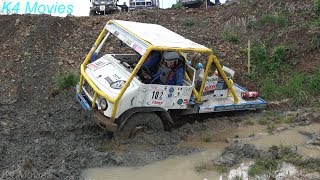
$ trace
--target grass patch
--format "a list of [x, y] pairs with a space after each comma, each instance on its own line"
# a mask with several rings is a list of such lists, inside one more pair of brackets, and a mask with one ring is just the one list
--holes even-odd
[[289, 98], [293, 99], [294, 104], [299, 105], [303, 105], [307, 103], [308, 99], [308, 94], [309, 94], [305, 88], [306, 80], [306, 75], [302, 74], [295, 74], [290, 80], [288, 84], [280, 88], [281, 93], [286, 97]]
[[[261, 96], [267, 100], [271, 100], [287, 98], [292, 100], [295, 106], [296, 105], [302, 106], [307, 105], [311, 102], [311, 97], [317, 97], [320, 93], [320, 66], [316, 68], [316, 71], [312, 74], [308, 74], [293, 72], [292, 67], [293, 64], [288, 62], [290, 56], [292, 51], [290, 47], [283, 45], [279, 45], [272, 48], [268, 48], [265, 43], [259, 42], [261, 43], [254, 43], [251, 49], [252, 71], [250, 77], [259, 82]], [[315, 49], [317, 45], [315, 39], [313, 42]], [[319, 44], [320, 47], [320, 41]]]
[[290, 163], [294, 164], [305, 169], [308, 172], [319, 172], [320, 170], [320, 158], [311, 158], [305, 159], [301, 158], [301, 159], [296, 158], [295, 160], [291, 160]]
[[228, 30], [224, 30], [226, 31], [221, 32], [221, 34], [220, 34], [223, 39], [232, 43], [237, 44], [240, 42], [240, 37], [239, 39], [238, 33], [237, 35], [234, 31]]
[[311, 22], [311, 25], [315, 27], [320, 27], [320, 15], [318, 18], [317, 16], [315, 20]]
[[243, 123], [246, 125], [254, 125], [255, 124], [254, 120], [250, 119], [248, 120], [247, 120]]
[[182, 21], [182, 25], [186, 27], [190, 27], [195, 25], [195, 23], [193, 19], [186, 19]]
[[287, 115], [281, 115], [271, 114], [263, 117], [258, 120], [258, 124], [263, 125], [267, 125], [267, 128], [270, 129], [271, 133], [274, 130], [275, 126], [275, 124], [289, 124], [293, 122], [294, 118], [293, 116]]
[[248, 174], [251, 176], [259, 175], [264, 174], [270, 174], [276, 171], [278, 166], [278, 162], [276, 160], [268, 159], [259, 159], [252, 165], [251, 165], [248, 171]]
[[314, 4], [316, 8], [316, 14], [320, 16], [320, 0], [315, 0]]
[[258, 123], [261, 125], [268, 125], [270, 123], [267, 118], [262, 118], [260, 119], [259, 119]]
[[279, 67], [281, 63], [285, 61], [288, 57], [290, 55], [291, 49], [289, 47], [281, 45], [274, 47], [272, 51], [272, 61], [274, 62], [271, 62], [275, 64]]
[[279, 98], [281, 95], [281, 94], [278, 89], [278, 85], [274, 82], [274, 80], [268, 78], [266, 79], [262, 82], [261, 91], [261, 96], [267, 99], [272, 100]]
[[286, 116], [288, 115], [284, 116], [276, 117], [275, 118], [274, 122], [278, 124], [284, 124], [282, 123], [288, 124], [292, 123], [294, 119], [294, 117], [290, 116]]
[[280, 146], [279, 148], [279, 152], [280, 158], [284, 161], [300, 167], [304, 169], [309, 172], [319, 172], [320, 170], [320, 158], [305, 158], [298, 154], [292, 147], [288, 146]]
[[100, 146], [96, 148], [96, 151], [101, 152], [106, 152], [107, 150], [107, 148], [102, 146]]
[[229, 171], [229, 168], [227, 166], [221, 165], [215, 165], [214, 167], [216, 171], [220, 172], [221, 173], [225, 173]]
[[273, 75], [279, 70], [280, 70], [281, 65], [283, 64], [290, 54], [290, 48], [286, 46], [282, 45], [276, 46], [272, 49], [271, 53], [267, 51], [266, 45], [262, 44], [258, 44], [258, 45], [253, 47], [252, 52], [252, 57], [253, 63], [258, 71], [254, 72], [256, 73], [260, 72], [260, 74]]
[[212, 138], [209, 136], [203, 138], [203, 142], [210, 143], [208, 142], [212, 142]]
[[268, 24], [273, 25], [275, 24], [281, 27], [283, 27], [287, 25], [288, 24], [288, 20], [287, 17], [286, 17], [282, 15], [274, 15], [266, 14], [268, 15], [263, 15], [257, 22], [258, 26], [264, 26]]
[[265, 98], [265, 99], [272, 100], [282, 98], [288, 98], [292, 99], [293, 103], [296, 105], [306, 105], [312, 96], [313, 95], [315, 95], [319, 94], [320, 90], [319, 83], [320, 85], [320, 67], [315, 73], [310, 75], [302, 74], [296, 74], [291, 77], [287, 77], [288, 81], [286, 84], [281, 85], [270, 78], [266, 78], [262, 84], [261, 87], [261, 96]]
[[196, 172], [201, 172], [210, 170], [214, 170], [214, 165], [213, 164], [201, 163], [201, 164], [195, 167]]
[[197, 172], [201, 172], [213, 170], [216, 171], [220, 173], [224, 173], [228, 172], [229, 168], [227, 166], [221, 165], [217, 165], [205, 163], [201, 163], [201, 164], [195, 167], [195, 169]]
[[315, 95], [319, 93], [320, 93], [320, 66], [318, 66], [314, 74], [309, 76], [307, 79], [307, 84], [308, 88], [311, 92], [312, 93]]
[[301, 155], [297, 153], [297, 151], [296, 147], [286, 146], [280, 145], [282, 146], [273, 146], [268, 150], [276, 151], [278, 156], [274, 159], [258, 159], [254, 164], [250, 166], [248, 173], [251, 176], [265, 174], [269, 176], [269, 178], [273, 178], [277, 171], [280, 163], [285, 162], [292, 164], [301, 168], [308, 172], [319, 172], [320, 170], [320, 158], [314, 158], [304, 157]]
[[320, 46], [320, 37], [316, 36], [317, 37], [313, 37], [311, 40], [309, 46], [310, 44], [310, 49], [313, 50], [315, 50], [319, 48]]
[[266, 68], [264, 67], [269, 65], [267, 64], [266, 64], [268, 60], [269, 56], [266, 45], [263, 43], [256, 43], [251, 47], [251, 51], [252, 67], [252, 74], [265, 73], [267, 73], [267, 71], [265, 70], [261, 72], [260, 73], [260, 69], [262, 70]]
[[62, 90], [70, 87], [74, 87], [79, 81], [79, 76], [73, 73], [68, 73], [66, 74], [59, 74], [56, 79], [56, 83], [59, 89]]
[[298, 159], [296, 158], [300, 159], [302, 157], [298, 154], [297, 153], [297, 152], [292, 149], [293, 148], [289, 146], [285, 146], [281, 145], [283, 146], [277, 147], [279, 152], [279, 158], [285, 161], [290, 161], [294, 159]]
[[274, 123], [270, 123], [270, 125], [269, 123], [267, 127], [268, 133], [273, 133], [275, 131], [276, 127]]

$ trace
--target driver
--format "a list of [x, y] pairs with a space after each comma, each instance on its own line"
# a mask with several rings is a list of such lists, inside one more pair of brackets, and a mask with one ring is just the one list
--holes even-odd
[[162, 55], [162, 59], [157, 64], [156, 71], [150, 75], [149, 76], [145, 74], [144, 76], [145, 78], [150, 80], [150, 83], [156, 84], [171, 85], [177, 85], [181, 86], [183, 85], [184, 73], [184, 63], [182, 59], [178, 53], [176, 52], [164, 52]]

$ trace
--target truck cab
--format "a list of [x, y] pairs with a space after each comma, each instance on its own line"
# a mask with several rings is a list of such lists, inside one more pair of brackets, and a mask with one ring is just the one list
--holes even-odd
[[203, 2], [206, 2], [203, 0], [179, 0], [180, 3], [184, 6], [190, 8], [199, 8]]
[[89, 15], [102, 15], [109, 14], [115, 11], [117, 11], [117, 4], [118, 0], [90, 0], [90, 1], [92, 4], [90, 8], [90, 12]]
[[159, 0], [130, 0], [129, 3], [129, 10], [146, 9], [155, 9], [159, 8]]
[[[225, 111], [232, 111], [264, 108], [267, 104], [262, 98], [247, 99], [241, 98], [241, 93], [248, 91], [239, 85], [233, 82], [234, 71], [221, 65], [211, 49], [183, 37], [160, 25], [118, 20], [111, 20], [106, 24], [92, 48], [81, 65], [80, 81], [77, 87], [76, 97], [83, 108], [94, 112], [96, 121], [99, 126], [109, 131], [117, 132], [123, 137], [131, 137], [138, 129], [150, 129], [156, 131], [163, 130], [166, 126], [174, 123], [175, 114], [184, 115], [188, 114], [211, 113]], [[147, 83], [142, 78], [144, 64], [146, 63], [152, 52], [158, 52], [161, 54], [168, 51], [175, 52], [179, 54], [184, 64], [183, 85]], [[111, 42], [120, 41], [122, 45], [126, 45], [126, 53], [112, 53], [102, 54], [103, 47], [114, 46]], [[116, 41], [111, 39], [119, 39]]]

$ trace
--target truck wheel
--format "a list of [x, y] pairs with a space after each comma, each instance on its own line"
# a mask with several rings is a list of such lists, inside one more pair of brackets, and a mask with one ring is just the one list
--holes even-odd
[[116, 133], [120, 138], [125, 139], [131, 138], [136, 136], [138, 133], [143, 132], [148, 134], [157, 132], [165, 130], [164, 129], [163, 124], [160, 118], [157, 114], [153, 113], [152, 113], [139, 112], [134, 114], [130, 117], [129, 118], [124, 125], [121, 130]]
[[89, 16], [93, 16], [96, 15], [96, 12], [91, 10], [90, 9]]

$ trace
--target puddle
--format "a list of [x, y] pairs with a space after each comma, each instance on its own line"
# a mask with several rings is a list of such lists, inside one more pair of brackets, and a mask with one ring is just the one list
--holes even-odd
[[217, 172], [213, 171], [207, 171], [199, 173], [195, 169], [195, 167], [207, 162], [219, 156], [224, 148], [217, 148], [219, 149], [210, 150], [203, 152], [187, 156], [181, 156], [168, 159], [161, 161], [156, 162], [142, 167], [124, 167], [102, 168], [93, 168], [85, 170], [82, 174], [83, 179], [88, 180], [104, 180], [108, 179], [117, 180], [155, 180], [170, 180], [174, 179], [195, 180], [201, 180], [208, 179], [206, 180], [216, 179], [221, 175]]
[[[197, 172], [195, 167], [214, 159], [219, 156], [227, 144], [226, 143], [216, 142], [205, 143], [205, 142], [198, 141], [198, 143], [189, 143], [194, 146], [201, 147], [207, 147], [207, 151], [187, 156], [179, 156], [160, 161], [141, 167], [124, 167], [102, 168], [94, 168], [83, 171], [82, 178], [86, 180], [103, 180], [107, 179], [120, 180], [151, 180], [183, 179], [186, 180], [204, 180], [219, 179], [221, 174], [213, 170]], [[233, 128], [225, 134], [226, 137], [233, 137], [238, 136], [242, 139], [259, 147], [269, 147], [272, 145], [293, 145], [297, 147], [298, 153], [312, 157], [320, 157], [320, 152], [319, 147], [312, 147], [306, 143], [307, 137], [299, 133], [300, 130], [311, 132], [320, 132], [320, 124], [313, 124], [309, 126], [303, 126], [285, 130], [274, 135], [270, 135], [266, 133], [266, 126], [255, 125], [244, 127]], [[252, 138], [243, 138], [253, 134], [257, 134]]]
[[269, 147], [273, 145], [296, 146], [297, 148], [298, 153], [304, 155], [304, 156], [315, 157], [320, 157], [320, 151], [319, 147], [308, 145], [306, 142], [308, 138], [305, 136], [299, 133], [299, 131], [316, 132], [320, 133], [320, 124], [314, 124], [308, 126], [304, 126], [293, 128], [295, 129], [289, 129], [274, 135], [266, 135], [260, 138], [253, 140], [252, 144], [256, 145], [258, 147]]

